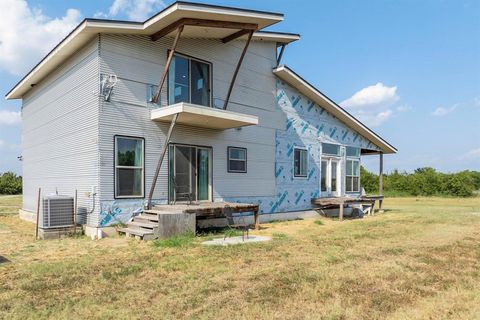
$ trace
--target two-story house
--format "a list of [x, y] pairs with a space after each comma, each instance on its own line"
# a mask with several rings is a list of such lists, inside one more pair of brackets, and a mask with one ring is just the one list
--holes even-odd
[[35, 211], [37, 191], [40, 186], [43, 194], [55, 193], [71, 195], [78, 189], [78, 208], [86, 213], [86, 225], [96, 228], [127, 221], [150, 203], [163, 204], [186, 200], [185, 194], [197, 201], [224, 201], [257, 203], [263, 215], [311, 209], [311, 198], [359, 195], [361, 189], [359, 169], [362, 155], [395, 153], [396, 149], [285, 65], [280, 64], [285, 46], [301, 38], [298, 34], [261, 31], [284, 20], [283, 14], [185, 2], [176, 2], [144, 22], [85, 19], [42, 60], [6, 95], [8, 99], [22, 99], [23, 216]]

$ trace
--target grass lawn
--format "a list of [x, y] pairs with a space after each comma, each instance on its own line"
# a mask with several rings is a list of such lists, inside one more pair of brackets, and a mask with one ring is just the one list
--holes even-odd
[[198, 244], [207, 237], [185, 237], [163, 242], [143, 242], [117, 237], [95, 241], [82, 237], [59, 240], [34, 241], [34, 225], [19, 220], [16, 214], [21, 197], [0, 197], [0, 318], [34, 319], [51, 318], [59, 319], [86, 318], [117, 319], [180, 319], [184, 318], [207, 319], [257, 319], [261, 318], [310, 319], [480, 319], [480, 198], [464, 199], [418, 198], [394, 198], [385, 200], [385, 213], [359, 220], [336, 221], [324, 218], [265, 224], [257, 234], [270, 235], [275, 239], [271, 242], [230, 247], [203, 247]]

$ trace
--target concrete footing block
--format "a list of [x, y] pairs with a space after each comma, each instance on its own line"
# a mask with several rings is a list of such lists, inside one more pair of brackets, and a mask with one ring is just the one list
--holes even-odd
[[185, 234], [190, 232], [195, 233], [196, 229], [196, 218], [195, 214], [185, 213], [166, 212], [164, 213], [159, 213], [158, 216], [159, 229], [158, 230], [158, 239], [164, 239], [172, 236]]
[[96, 240], [101, 239], [108, 236], [114, 236], [118, 233], [117, 232], [116, 228], [112, 227], [104, 227], [102, 228], [89, 226], [85, 225], [84, 227], [83, 225], [85, 235], [89, 237], [93, 240]]
[[25, 221], [33, 223], [36, 223], [36, 213], [22, 209], [19, 209], [19, 218]]

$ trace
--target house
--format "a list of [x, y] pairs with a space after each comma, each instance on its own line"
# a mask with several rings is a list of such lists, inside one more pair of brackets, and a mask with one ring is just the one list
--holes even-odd
[[323, 197], [358, 196], [361, 189], [359, 170], [362, 156], [390, 154], [396, 152], [395, 148], [281, 62], [285, 46], [300, 39], [299, 34], [261, 31], [284, 20], [284, 14], [178, 1], [144, 22], [85, 19], [42, 60], [6, 95], [7, 99], [22, 99], [22, 150], [24, 183], [22, 216], [27, 217], [35, 211], [37, 191], [40, 186], [43, 194], [55, 193], [71, 195], [78, 190], [78, 208], [86, 217], [83, 223], [94, 229], [128, 221], [147, 205], [186, 201], [189, 197], [196, 201], [226, 201], [258, 204], [262, 215], [311, 209], [311, 199]]

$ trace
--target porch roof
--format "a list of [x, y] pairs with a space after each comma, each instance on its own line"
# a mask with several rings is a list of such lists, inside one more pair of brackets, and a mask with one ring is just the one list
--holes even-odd
[[219, 109], [181, 102], [170, 106], [157, 108], [151, 111], [151, 120], [170, 123], [175, 114], [179, 114], [176, 124], [180, 124], [215, 129], [221, 129], [221, 130], [253, 125], [258, 125], [258, 117], [250, 115], [223, 110]]
[[[188, 37], [225, 39], [239, 31], [234, 25], [243, 25], [256, 26], [252, 39], [259, 41], [270, 41], [282, 44], [293, 42], [300, 38], [299, 34], [259, 31], [276, 23], [283, 21], [283, 14], [270, 12], [196, 3], [177, 1], [150, 18], [143, 22], [137, 22], [116, 20], [96, 19], [86, 18], [34, 67], [6, 95], [6, 99], [19, 99], [35, 85], [41, 81], [52, 71], [100, 33], [121, 34], [129, 34], [151, 36], [166, 30], [171, 26], [182, 20], [190, 20], [194, 19], [199, 21], [230, 22], [233, 28], [218, 28], [202, 25], [186, 25], [183, 36]], [[246, 39], [246, 34], [238, 36]], [[171, 32], [164, 34], [169, 36]]]

